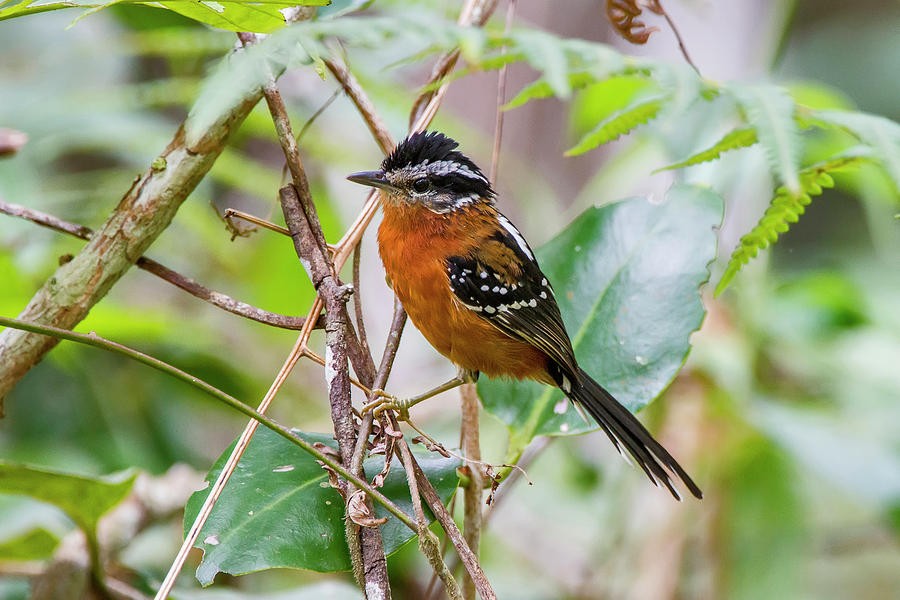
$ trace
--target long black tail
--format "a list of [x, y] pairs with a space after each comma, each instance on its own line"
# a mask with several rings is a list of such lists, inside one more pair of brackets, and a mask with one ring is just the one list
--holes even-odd
[[624, 446], [655, 485], [664, 485], [676, 499], [682, 500], [672, 481], [673, 475], [682, 482], [695, 497], [702, 498], [702, 492], [686, 472], [663, 446], [657, 442], [635, 416], [624, 407], [608, 392], [579, 367], [578, 378], [568, 395], [572, 400], [581, 404], [594, 418], [621, 453]]

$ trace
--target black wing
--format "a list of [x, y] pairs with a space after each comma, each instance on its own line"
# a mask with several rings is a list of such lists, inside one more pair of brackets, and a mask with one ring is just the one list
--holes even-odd
[[[502, 229], [468, 255], [449, 257], [446, 264], [452, 290], [463, 305], [477, 313], [506, 334], [529, 343], [546, 353], [571, 380], [577, 376], [577, 363], [551, 285], [535, 260], [534, 255], [522, 236], [506, 218], [499, 214]], [[562, 378], [558, 383], [565, 388], [566, 381]]]

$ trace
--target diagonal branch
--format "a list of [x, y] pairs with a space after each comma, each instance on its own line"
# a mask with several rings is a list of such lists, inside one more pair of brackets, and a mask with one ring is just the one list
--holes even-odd
[[[139, 268], [153, 274], [200, 299], [233, 314], [276, 327], [293, 330], [299, 330], [303, 328], [306, 319], [269, 312], [210, 289], [152, 259], [142, 256], [134, 264]], [[19, 205], [0, 200], [0, 213], [25, 219], [42, 226], [86, 240], [90, 240], [94, 232], [88, 227], [72, 223], [45, 213]], [[316, 329], [324, 328], [324, 320], [320, 316], [315, 325]]]
[[[107, 220], [80, 252], [70, 261], [60, 266], [35, 294], [19, 316], [20, 320], [69, 329], [78, 324], [167, 227], [183, 202], [209, 170], [230, 137], [260, 99], [261, 91], [254, 87], [243, 91], [236, 102], [224, 110], [205, 131], [189, 136], [186, 132], [191, 130], [191, 116], [180, 126], [171, 142], [144, 173], [136, 179]], [[0, 402], [23, 376], [57, 344], [57, 339], [8, 328], [0, 334]]]

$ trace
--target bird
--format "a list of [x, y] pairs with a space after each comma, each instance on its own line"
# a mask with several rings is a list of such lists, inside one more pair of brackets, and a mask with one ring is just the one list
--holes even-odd
[[623, 456], [625, 449], [655, 485], [664, 487], [680, 501], [677, 479], [698, 499], [703, 497], [700, 489], [672, 456], [623, 405], [579, 366], [550, 282], [541, 269], [525, 237], [496, 206], [497, 195], [485, 174], [471, 159], [458, 150], [458, 142], [442, 133], [423, 131], [410, 134], [383, 161], [379, 170], [353, 173], [346, 179], [379, 190], [383, 217], [377, 233], [378, 248], [387, 280], [414, 325], [434, 348], [458, 367], [457, 377], [419, 396], [402, 400], [384, 393], [363, 410], [395, 409], [408, 418], [408, 409], [422, 400], [476, 379], [480, 376], [535, 380], [559, 388], [566, 397], [589, 413]]

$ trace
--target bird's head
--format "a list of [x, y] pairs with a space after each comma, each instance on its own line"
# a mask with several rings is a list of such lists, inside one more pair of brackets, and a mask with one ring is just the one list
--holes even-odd
[[483, 202], [492, 203], [495, 194], [487, 178], [473, 161], [455, 149], [459, 145], [456, 141], [438, 132], [419, 132], [411, 135], [399, 144], [383, 162], [380, 170], [355, 173], [346, 177], [351, 181], [383, 190], [385, 201], [393, 203], [418, 204], [436, 213], [448, 213], [474, 203]]

